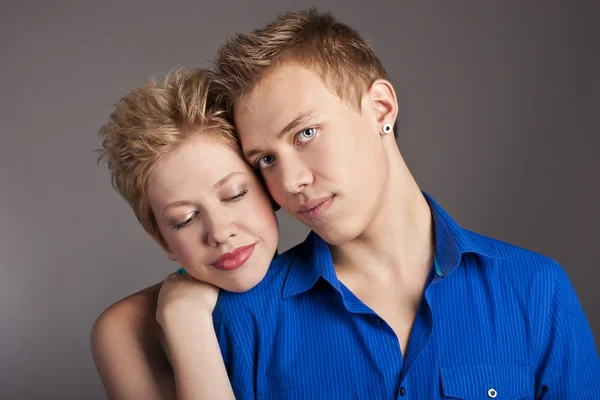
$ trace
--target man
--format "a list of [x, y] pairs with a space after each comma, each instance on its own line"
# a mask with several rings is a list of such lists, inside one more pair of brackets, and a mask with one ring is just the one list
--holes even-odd
[[222, 100], [233, 116], [246, 159], [260, 171], [275, 202], [313, 230], [305, 242], [278, 257], [262, 282], [245, 294], [222, 293], [213, 315], [216, 332], [237, 398], [511, 398], [597, 398], [600, 394], [600, 364], [589, 325], [573, 288], [559, 264], [545, 257], [462, 229], [429, 197], [421, 192], [405, 163], [392, 134], [398, 112], [396, 93], [374, 51], [350, 27], [312, 9], [305, 12], [289, 13], [262, 29], [234, 37], [220, 49], [216, 64], [216, 78], [222, 87]]

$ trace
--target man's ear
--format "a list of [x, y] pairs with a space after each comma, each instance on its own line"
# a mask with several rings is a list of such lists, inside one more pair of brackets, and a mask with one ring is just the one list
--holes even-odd
[[144, 231], [160, 246], [167, 255], [168, 259], [172, 261], [177, 261], [177, 257], [171, 252], [166, 243], [164, 243], [164, 239], [160, 238], [159, 238], [154, 234], [146, 227], [144, 225]]
[[384, 79], [378, 79], [373, 82], [366, 94], [375, 116], [375, 123], [378, 125], [380, 133], [384, 124], [389, 124], [394, 126], [398, 113], [398, 104], [394, 88], [390, 82]]

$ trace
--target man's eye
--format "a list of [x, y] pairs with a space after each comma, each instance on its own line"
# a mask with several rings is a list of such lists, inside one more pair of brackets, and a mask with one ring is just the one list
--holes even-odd
[[298, 142], [303, 143], [305, 143], [313, 139], [317, 132], [317, 128], [308, 128], [303, 130], [297, 134], [297, 138]]
[[270, 166], [275, 160], [276, 159], [272, 156], [263, 156], [258, 160], [257, 164], [259, 168], [266, 168]]

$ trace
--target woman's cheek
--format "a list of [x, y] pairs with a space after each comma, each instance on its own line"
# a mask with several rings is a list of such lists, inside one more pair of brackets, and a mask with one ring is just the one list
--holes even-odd
[[199, 251], [198, 246], [194, 246], [188, 238], [179, 236], [175, 238], [174, 243], [174, 247], [175, 253], [181, 261], [188, 260], [192, 258], [194, 250]]
[[273, 207], [272, 207], [271, 203], [266, 195], [260, 196], [260, 200], [256, 202], [254, 210], [255, 213], [261, 220], [266, 221], [265, 217], [269, 217], [270, 215], [274, 213]]

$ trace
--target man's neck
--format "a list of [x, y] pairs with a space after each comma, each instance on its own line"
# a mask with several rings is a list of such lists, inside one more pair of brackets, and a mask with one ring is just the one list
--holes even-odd
[[390, 165], [388, 180], [382, 194], [382, 205], [365, 231], [352, 241], [339, 246], [330, 246], [331, 252], [336, 270], [340, 279], [358, 279], [375, 284], [392, 280], [410, 286], [423, 284], [433, 262], [434, 246], [434, 232], [431, 211], [427, 202], [396, 148], [388, 154]]

